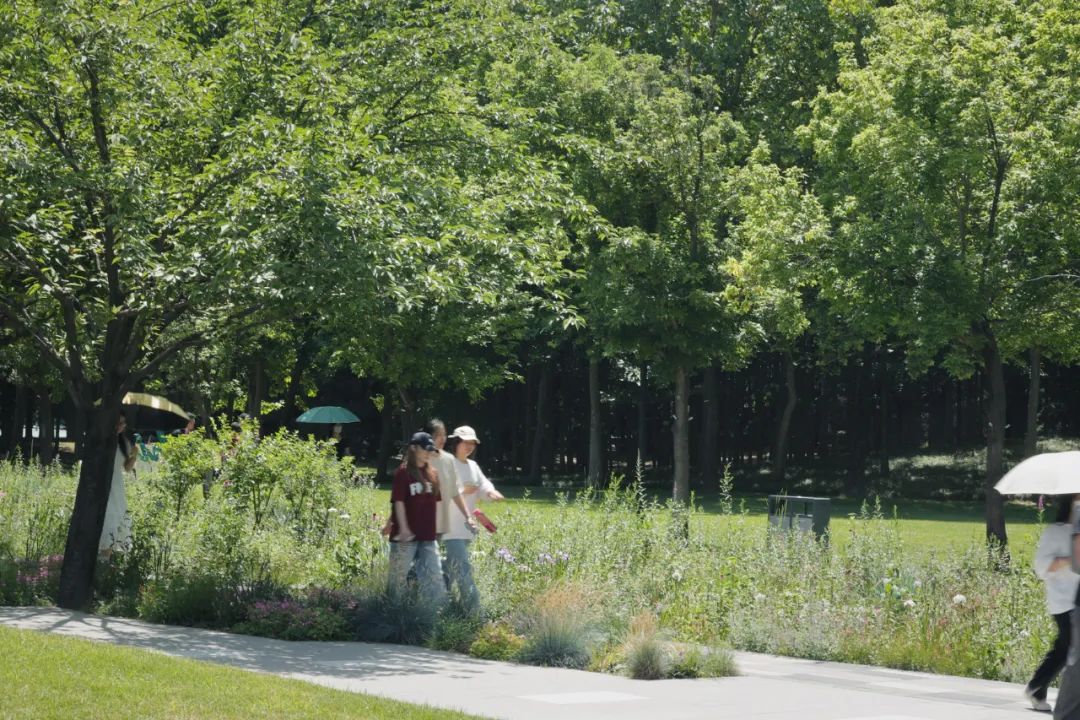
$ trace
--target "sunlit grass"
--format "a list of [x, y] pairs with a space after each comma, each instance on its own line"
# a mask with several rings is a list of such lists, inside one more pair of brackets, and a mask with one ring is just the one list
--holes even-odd
[[112, 646], [79, 639], [0, 627], [0, 687], [4, 688], [0, 717], [13, 720], [82, 719], [192, 720], [205, 718], [214, 720], [363, 718], [373, 720], [450, 720], [474, 717], [467, 714], [418, 706], [222, 666], [171, 657], [144, 650]]

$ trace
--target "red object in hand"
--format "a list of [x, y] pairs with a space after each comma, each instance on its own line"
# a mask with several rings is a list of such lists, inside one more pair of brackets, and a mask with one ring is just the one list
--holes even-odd
[[473, 511], [474, 518], [487, 530], [492, 533], [496, 532], [497, 528], [495, 525], [481, 510], [478, 509]]

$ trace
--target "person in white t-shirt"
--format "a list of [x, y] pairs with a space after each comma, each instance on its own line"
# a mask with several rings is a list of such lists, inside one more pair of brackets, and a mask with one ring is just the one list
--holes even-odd
[[[446, 558], [445, 567], [449, 588], [456, 592], [463, 606], [471, 612], [478, 613], [480, 609], [479, 594], [474, 581], [470, 558], [470, 546], [475, 534], [475, 525], [470, 527], [458, 513], [449, 513], [448, 523], [440, 537]], [[459, 492], [471, 516], [479, 500], [501, 500], [505, 497], [498, 492], [476, 462], [470, 458], [480, 442], [475, 432], [470, 426], [460, 426], [448, 437], [447, 450], [453, 455]]]
[[1057, 638], [1023, 692], [1035, 710], [1048, 712], [1051, 708], [1046, 699], [1049, 685], [1066, 664], [1071, 636], [1071, 614], [1075, 604], [1080, 576], [1072, 571], [1072, 530], [1071, 519], [1074, 502], [1080, 499], [1080, 495], [1060, 496], [1054, 522], [1046, 526], [1042, 534], [1034, 557], [1033, 568], [1037, 576], [1044, 581], [1048, 612], [1054, 618], [1058, 631]]

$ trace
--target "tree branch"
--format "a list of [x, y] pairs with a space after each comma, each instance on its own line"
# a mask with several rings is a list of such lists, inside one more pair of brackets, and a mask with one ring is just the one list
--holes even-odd
[[33, 124], [38, 127], [65, 160], [71, 169], [78, 173], [83, 172], [74, 154], [67, 146], [60, 135], [55, 131], [32, 109], [23, 103], [18, 97], [13, 97], [14, 103]]
[[71, 366], [67, 363], [53, 345], [39, 332], [35, 328], [35, 323], [26, 315], [24, 310], [13, 305], [4, 297], [0, 295], [0, 314], [9, 320], [17, 331], [31, 338], [42, 353], [43, 359], [58, 370], [64, 378], [66, 382], [71, 383], [74, 378]]
[[[263, 324], [263, 320], [259, 318], [233, 328], [223, 328], [218, 332], [209, 334], [198, 331], [190, 333], [157, 351], [140, 369], [131, 371], [124, 383], [125, 392], [130, 390], [157, 371], [163, 364], [185, 349], [201, 346], [207, 343], [226, 332], [243, 332]], [[255, 314], [260, 308], [249, 308], [233, 317], [234, 321], [247, 318]]]
[[68, 364], [73, 375], [81, 378], [85, 372], [81, 354], [78, 348], [78, 336], [76, 312], [73, 297], [61, 289], [58, 283], [51, 280], [37, 263], [27, 256], [23, 255], [16, 255], [12, 247], [18, 248], [18, 245], [4, 247], [4, 252], [15, 265], [22, 268], [38, 280], [46, 290], [60, 305], [64, 321], [65, 333], [65, 344], [68, 356]]

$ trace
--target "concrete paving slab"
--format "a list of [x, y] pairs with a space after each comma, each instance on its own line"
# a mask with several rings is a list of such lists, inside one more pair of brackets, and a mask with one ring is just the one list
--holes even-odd
[[0, 625], [86, 638], [295, 678], [335, 688], [460, 710], [488, 717], [521, 720], [584, 718], [603, 720], [743, 720], [1012, 720], [1050, 716], [1034, 714], [1022, 696], [1022, 685], [746, 653], [735, 654], [742, 676], [722, 679], [642, 681], [604, 674], [485, 661], [416, 647], [361, 643], [288, 642], [191, 628], [155, 625], [128, 619], [81, 614], [50, 608], [0, 608]]

